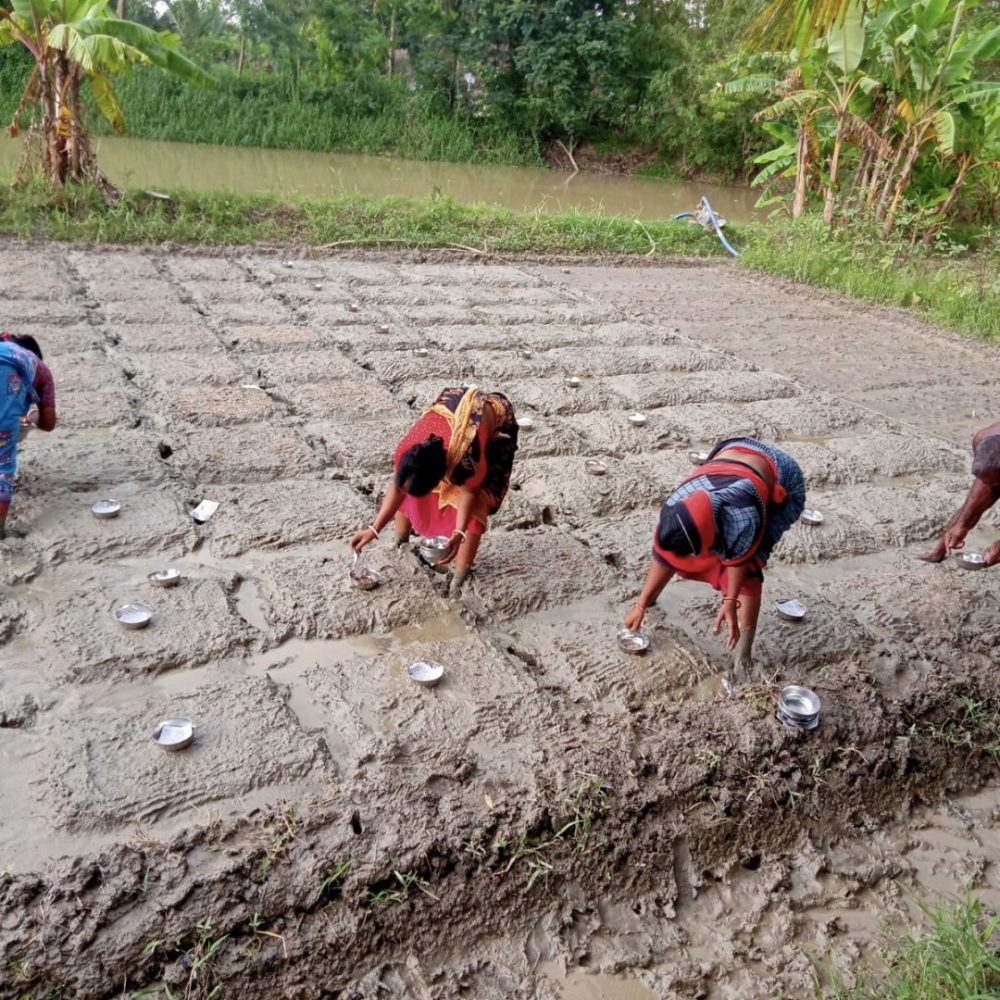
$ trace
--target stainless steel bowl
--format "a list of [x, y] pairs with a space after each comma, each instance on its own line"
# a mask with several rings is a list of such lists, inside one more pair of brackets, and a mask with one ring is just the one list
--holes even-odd
[[523, 359], [530, 359], [532, 356], [532, 352], [527, 349], [521, 349], [517, 354]]
[[819, 724], [819, 716], [818, 714], [810, 720], [805, 721], [799, 720], [785, 714], [779, 710], [776, 713], [776, 718], [780, 724], [790, 728], [794, 728], [809, 731], [816, 729]]
[[134, 630], [145, 628], [151, 622], [154, 612], [150, 606], [140, 603], [133, 603], [119, 607], [114, 613], [117, 621], [125, 628]]
[[819, 713], [821, 705], [818, 695], [810, 689], [803, 686], [791, 685], [782, 689], [779, 695], [778, 707], [780, 712], [791, 719], [803, 722], [812, 721]]
[[582, 380], [578, 377], [574, 376], [569, 376], [564, 379], [564, 383], [567, 387], [574, 388], [578, 388], [582, 384]]
[[429, 356], [429, 349], [425, 348], [417, 348], [414, 352], [416, 356], [421, 357], [425, 357]]
[[818, 525], [824, 522], [824, 515], [819, 511], [808, 507], [803, 509], [800, 519], [806, 524], [811, 525]]
[[775, 602], [775, 608], [779, 616], [784, 619], [790, 621], [800, 621], [806, 616], [807, 610], [803, 604], [796, 599], [783, 599]]
[[634, 426], [644, 426], [648, 421], [648, 417], [646, 414], [639, 412], [634, 412], [628, 416], [628, 421]]
[[608, 470], [607, 464], [600, 460], [594, 458], [590, 458], [585, 461], [584, 466], [586, 472], [591, 475], [598, 476], [602, 476], [606, 474]]
[[706, 463], [709, 457], [709, 453], [704, 451], [694, 450], [688, 452], [688, 457], [693, 466], [700, 466]]
[[349, 311], [353, 313], [357, 313], [360, 309], [360, 304], [356, 302], [351, 302], [348, 307]]
[[407, 669], [407, 673], [410, 679], [416, 683], [426, 687], [432, 687], [439, 683], [443, 676], [444, 670], [443, 665], [435, 661], [427, 661], [421, 660], [410, 665]]
[[391, 331], [387, 324], [380, 324], [377, 328], [377, 332], [380, 334], [387, 334]]
[[358, 589], [366, 591], [376, 589], [382, 582], [382, 576], [368, 565], [363, 555], [355, 552], [350, 574], [351, 583]]
[[104, 499], [92, 504], [91, 511], [94, 517], [98, 519], [111, 519], [116, 518], [119, 514], [121, 509], [121, 505], [118, 501], [111, 499]]
[[616, 638], [619, 648], [624, 652], [635, 655], [641, 654], [645, 652], [650, 648], [651, 642], [648, 634], [640, 631], [635, 631], [628, 629], [622, 629], [617, 632]]
[[956, 560], [959, 566], [966, 570], [980, 570], [986, 568], [983, 554], [972, 552], [963, 552], [957, 555]]
[[153, 741], [162, 748], [169, 751], [175, 751], [183, 749], [190, 745], [194, 739], [194, 726], [191, 718], [176, 718], [162, 721], [155, 727], [152, 736]]
[[528, 431], [533, 429], [535, 425], [532, 417], [524, 417], [522, 418], [518, 418], [517, 423], [520, 430]]
[[173, 587], [178, 585], [181, 579], [181, 575], [179, 571], [171, 568], [154, 571], [148, 575], [148, 579], [151, 584], [158, 587], [167, 588]]
[[421, 558], [430, 565], [435, 565], [441, 558], [448, 544], [449, 540], [446, 536], [433, 536], [422, 538], [418, 546], [418, 551]]

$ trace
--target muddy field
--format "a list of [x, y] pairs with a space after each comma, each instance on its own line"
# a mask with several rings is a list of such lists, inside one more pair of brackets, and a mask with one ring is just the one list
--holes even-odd
[[[923, 896], [970, 887], [1000, 905], [1000, 793], [992, 749], [1000, 743], [1000, 576], [916, 561], [968, 488], [970, 432], [988, 420], [1000, 369], [997, 353], [918, 326], [896, 313], [861, 309], [717, 266], [630, 269], [384, 259], [26, 248], [0, 245], [2, 326], [39, 337], [58, 382], [61, 428], [25, 442], [10, 539], [0, 547], [0, 997], [167, 995], [320, 998], [762, 998], [811, 996], [817, 969], [829, 961], [849, 975], [915, 917], [905, 886]], [[796, 626], [764, 610], [756, 651], [762, 677], [727, 698], [719, 681], [728, 657], [710, 630], [717, 600], [699, 585], [670, 585], [650, 618], [655, 648], [643, 659], [619, 654], [613, 632], [641, 583], [659, 502], [688, 469], [687, 450], [735, 432], [776, 440], [802, 463], [823, 526], [796, 525], [776, 551], [765, 597], [798, 596], [810, 615]], [[384, 538], [368, 551], [387, 582], [369, 594], [349, 587], [347, 535], [371, 520], [397, 437], [442, 387], [468, 378], [506, 392], [536, 427], [523, 434], [510, 492], [461, 601], [447, 599], [445, 579]], [[779, 727], [772, 690], [784, 682], [808, 682], [824, 699], [823, 724], [811, 735]], [[149, 741], [156, 721], [180, 714], [195, 718], [198, 738], [188, 751], [167, 755]], [[446, 664], [446, 680], [430, 691], [413, 686], [404, 668], [422, 657]], [[156, 609], [147, 631], [122, 631], [111, 610], [139, 599]], [[185, 575], [176, 590], [152, 589], [146, 575], [168, 565]], [[108, 496], [124, 505], [118, 520], [95, 521], [89, 506]], [[222, 505], [204, 526], [186, 516], [201, 498]], [[973, 548], [997, 536], [996, 510], [969, 539]], [[589, 456], [609, 463], [605, 478], [583, 474]], [[636, 407], [651, 415], [640, 429], [626, 421]]]

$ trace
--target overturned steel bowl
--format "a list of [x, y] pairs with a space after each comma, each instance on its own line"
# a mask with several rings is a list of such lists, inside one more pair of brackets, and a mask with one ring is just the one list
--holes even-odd
[[645, 414], [637, 411], [628, 416], [628, 421], [634, 426], [644, 426], [648, 421], [648, 416]]
[[116, 620], [125, 628], [134, 630], [145, 628], [153, 618], [154, 611], [150, 606], [140, 603], [133, 603], [118, 607], [114, 613]]
[[824, 518], [822, 513], [818, 510], [807, 507], [803, 509], [799, 519], [806, 524], [815, 525], [823, 524]]
[[688, 451], [688, 457], [693, 466], [700, 466], [706, 463], [709, 457], [709, 453], [704, 451], [696, 450]]
[[181, 579], [181, 575], [179, 571], [173, 568], [158, 570], [150, 573], [147, 578], [151, 584], [158, 587], [167, 588], [173, 587], [178, 585]]
[[635, 655], [641, 654], [645, 652], [650, 648], [651, 641], [647, 633], [623, 628], [617, 632], [616, 638], [619, 648], [624, 652]]
[[349, 311], [353, 313], [357, 313], [360, 309], [360, 304], [357, 302], [351, 302], [348, 306]]
[[520, 357], [523, 359], [530, 359], [532, 356], [532, 352], [527, 349], [522, 349], [518, 351], [519, 358]]
[[449, 538], [445, 536], [430, 536], [421, 539], [418, 546], [418, 551], [421, 558], [427, 563], [432, 566], [439, 562], [448, 546]]
[[421, 357], [425, 357], [429, 356], [430, 351], [426, 348], [417, 348], [414, 352], [416, 356]]
[[439, 683], [443, 676], [444, 670], [443, 665], [435, 661], [422, 661], [411, 664], [407, 669], [407, 676], [416, 683], [426, 687], [432, 687]]
[[607, 464], [600, 460], [593, 458], [588, 458], [584, 464], [585, 471], [591, 475], [598, 476], [602, 476], [606, 474], [608, 470]]
[[806, 616], [807, 610], [803, 604], [796, 599], [782, 599], [775, 602], [775, 608], [778, 615], [782, 618], [789, 621], [800, 621]]
[[574, 388], [578, 388], [582, 384], [582, 380], [578, 377], [574, 376], [569, 376], [564, 379], [564, 383], [567, 387]]
[[794, 720], [802, 722], [809, 722], [818, 716], [821, 705], [818, 695], [812, 690], [802, 686], [792, 685], [782, 689], [779, 695], [778, 708], [782, 714]]
[[983, 554], [972, 552], [962, 552], [956, 556], [956, 560], [959, 566], [966, 570], [980, 570], [986, 567]]
[[153, 741], [162, 748], [169, 751], [174, 751], [184, 749], [194, 741], [194, 726], [191, 718], [175, 718], [162, 721], [155, 727], [152, 736]]
[[535, 425], [533, 418], [529, 417], [517, 418], [517, 424], [520, 430], [528, 431], [533, 429]]
[[377, 328], [377, 332], [380, 334], [387, 334], [391, 331], [387, 324], [380, 324]]
[[91, 511], [94, 517], [98, 519], [111, 519], [116, 518], [119, 514], [121, 509], [121, 505], [118, 501], [111, 499], [106, 499], [95, 502], [91, 507]]

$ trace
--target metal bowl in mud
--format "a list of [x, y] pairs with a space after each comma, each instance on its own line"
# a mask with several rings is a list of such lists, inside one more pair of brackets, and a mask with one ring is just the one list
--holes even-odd
[[532, 352], [527, 349], [522, 349], [518, 351], [519, 358], [520, 357], [523, 359], [530, 359], [532, 356]]
[[435, 661], [418, 661], [407, 667], [407, 673], [410, 679], [423, 686], [430, 687], [434, 686], [442, 679], [444, 671], [443, 665]]
[[520, 430], [529, 431], [533, 429], [535, 425], [533, 418], [529, 417], [517, 418], [517, 424]]
[[956, 561], [960, 567], [966, 570], [982, 570], [986, 566], [983, 554], [972, 552], [961, 552], [956, 555]]
[[121, 509], [121, 505], [118, 501], [111, 499], [104, 499], [92, 504], [91, 511], [94, 517], [98, 519], [111, 519], [116, 518], [119, 514]]
[[427, 563], [432, 566], [439, 562], [448, 546], [449, 539], [445, 536], [431, 536], [422, 538], [418, 546], [418, 551], [421, 558]]
[[590, 458], [585, 461], [584, 466], [586, 472], [591, 475], [598, 476], [602, 476], [606, 474], [608, 470], [607, 464], [600, 460], [594, 458]]
[[173, 587], [178, 585], [181, 579], [181, 575], [179, 571], [171, 568], [154, 571], [148, 575], [148, 579], [151, 584], [158, 587], [167, 588]]
[[803, 604], [796, 599], [783, 599], [775, 602], [775, 608], [779, 616], [784, 619], [790, 621], [800, 621], [806, 616], [807, 610]]
[[348, 306], [349, 312], [356, 313], [360, 311], [360, 304], [357, 302], [351, 302]]
[[634, 412], [628, 416], [628, 421], [634, 426], [644, 426], [648, 421], [648, 417], [646, 414], [639, 412]]
[[801, 722], [810, 722], [818, 716], [820, 709], [820, 699], [814, 691], [803, 686], [791, 685], [782, 689], [779, 695], [778, 708], [781, 713], [791, 719]]
[[618, 631], [616, 638], [619, 648], [624, 652], [635, 655], [641, 654], [645, 652], [649, 649], [651, 644], [649, 636], [644, 632], [627, 629], [622, 629]]
[[806, 524], [815, 526], [823, 523], [824, 517], [820, 511], [816, 509], [805, 507], [800, 516], [801, 521]]
[[417, 348], [414, 352], [417, 357], [425, 357], [429, 356], [430, 351], [426, 348]]
[[810, 731], [817, 728], [820, 720], [818, 714], [809, 720], [803, 720], [797, 719], [784, 713], [779, 709], [776, 713], [776, 719], [782, 725], [791, 728], [795, 728]]
[[377, 332], [380, 334], [387, 334], [391, 331], [387, 324], [380, 324], [377, 328]]
[[169, 751], [177, 751], [187, 747], [194, 741], [194, 726], [191, 718], [175, 718], [162, 721], [155, 727], [152, 736], [153, 741], [162, 748]]
[[358, 589], [366, 591], [376, 589], [382, 582], [382, 575], [368, 566], [363, 554], [355, 552], [354, 558], [350, 572], [350, 578], [352, 585]]
[[575, 376], [569, 376], [564, 379], [564, 383], [567, 387], [574, 388], [580, 387], [583, 380]]
[[135, 630], [145, 628], [151, 621], [154, 613], [152, 608], [142, 603], [133, 603], [118, 607], [114, 613], [116, 620], [125, 628]]
[[704, 451], [693, 450], [688, 453], [688, 457], [693, 466], [700, 466], [706, 463], [709, 457], [709, 453]]

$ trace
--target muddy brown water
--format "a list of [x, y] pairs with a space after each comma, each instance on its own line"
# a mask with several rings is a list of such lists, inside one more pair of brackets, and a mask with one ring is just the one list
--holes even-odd
[[[596, 211], [646, 220], [661, 219], [696, 209], [705, 195], [719, 214], [737, 223], [754, 217], [758, 192], [739, 187], [661, 181], [657, 179], [531, 168], [403, 160], [390, 157], [216, 146], [107, 136], [96, 141], [99, 164], [114, 183], [128, 188], [226, 190], [242, 194], [298, 194], [325, 198], [355, 192], [375, 199], [389, 196], [422, 197], [446, 195], [461, 203], [488, 203], [523, 212]], [[11, 174], [17, 165], [17, 143], [5, 137], [0, 138], [0, 176]]]
[[[67, 998], [118, 995], [164, 983], [183, 995], [206, 917], [226, 939], [210, 970], [227, 995], [373, 998], [761, 998], [810, 996], [818, 955], [848, 973], [917, 919], [911, 898], [972, 889], [992, 906], [1000, 902], [998, 797], [992, 760], [939, 735], [965, 697], [1000, 702], [999, 576], [915, 561], [966, 492], [972, 413], [920, 405], [921, 388], [996, 384], [997, 354], [880, 310], [866, 310], [719, 266], [568, 269], [513, 262], [474, 266], [407, 256], [292, 258], [238, 250], [215, 255], [0, 245], [3, 325], [38, 335], [56, 374], [62, 424], [54, 435], [32, 434], [23, 450], [11, 539], [0, 548], [0, 844], [5, 872], [0, 883], [0, 997], [59, 988]], [[659, 502], [690, 468], [686, 451], [732, 431], [771, 437], [801, 462], [825, 524], [792, 528], [775, 552], [756, 650], [763, 680], [727, 696], [720, 682], [727, 656], [710, 628], [717, 601], [698, 585], [671, 585], [648, 620], [654, 647], [644, 658], [620, 654], [613, 635], [644, 574]], [[437, 391], [471, 367], [482, 384], [504, 389], [537, 426], [522, 437], [510, 495], [483, 545], [476, 573], [461, 601], [447, 599], [444, 579], [385, 537], [368, 551], [385, 584], [371, 593], [350, 587], [347, 536], [371, 519], [398, 435]], [[774, 722], [774, 687], [807, 682], [824, 699], [821, 727], [807, 736]], [[159, 719], [191, 715], [197, 736], [190, 750], [167, 755], [148, 738]], [[126, 633], [111, 618], [113, 606], [133, 599], [155, 607], [149, 629]], [[409, 682], [405, 666], [420, 658], [445, 663], [444, 681], [429, 691]], [[769, 600], [795, 595], [810, 609], [800, 625], [777, 620]], [[147, 574], [171, 565], [185, 576], [177, 589], [152, 589]], [[116, 521], [95, 521], [88, 507], [108, 495], [123, 503]], [[186, 513], [196, 499], [218, 500], [219, 512], [199, 527]], [[982, 548], [1000, 529], [993, 511], [968, 541]], [[609, 465], [603, 478], [582, 473], [591, 455]], [[651, 416], [643, 429], [626, 421], [637, 405]], [[341, 886], [327, 878], [349, 861]], [[876, 408], [888, 386], [892, 413]]]

